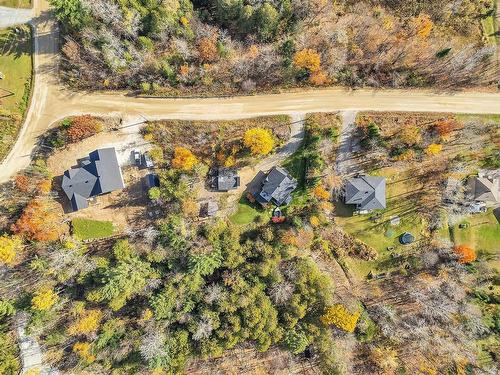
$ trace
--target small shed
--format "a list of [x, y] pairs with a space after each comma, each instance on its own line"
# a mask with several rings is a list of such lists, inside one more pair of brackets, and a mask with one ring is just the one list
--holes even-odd
[[219, 209], [219, 206], [217, 202], [213, 201], [209, 201], [202, 204], [201, 203], [200, 216], [203, 217], [214, 217], [217, 213]]
[[240, 185], [240, 177], [235, 169], [227, 168], [219, 168], [216, 172], [212, 180], [211, 187], [217, 191], [226, 192], [230, 190], [237, 189]]
[[414, 242], [415, 242], [415, 237], [410, 233], [408, 232], [404, 232], [406, 233], [401, 234], [399, 240], [402, 245], [408, 245]]

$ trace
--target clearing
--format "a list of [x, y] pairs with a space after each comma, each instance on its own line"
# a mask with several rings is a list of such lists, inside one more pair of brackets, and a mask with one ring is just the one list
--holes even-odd
[[73, 235], [77, 238], [81, 240], [98, 239], [109, 237], [113, 234], [114, 230], [113, 223], [110, 221], [102, 221], [92, 220], [80, 218], [76, 218], [72, 220], [72, 227]]
[[32, 73], [32, 63], [31, 32], [28, 26], [15, 27], [4, 30], [0, 30], [0, 73], [3, 77], [0, 82], [0, 161], [4, 158], [13, 144], [21, 125], [23, 117], [28, 105], [31, 87]]

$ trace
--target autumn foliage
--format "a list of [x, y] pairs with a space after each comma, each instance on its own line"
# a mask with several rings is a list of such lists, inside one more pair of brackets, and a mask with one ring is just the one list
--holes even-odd
[[89, 310], [81, 313], [76, 322], [69, 326], [68, 333], [73, 336], [89, 334], [96, 331], [99, 327], [101, 321], [103, 317], [103, 313], [99, 310]]
[[15, 185], [18, 190], [25, 193], [29, 192], [31, 188], [30, 182], [28, 177], [24, 175], [17, 175], [14, 180]]
[[243, 138], [243, 142], [245, 146], [249, 148], [252, 154], [258, 154], [265, 155], [269, 153], [274, 147], [275, 143], [272, 135], [270, 131], [266, 129], [260, 128], [253, 128], [246, 131]]
[[199, 40], [198, 45], [198, 53], [200, 60], [207, 62], [212, 62], [218, 59], [218, 52], [217, 47], [213, 39], [205, 37]]
[[67, 131], [68, 142], [77, 142], [96, 134], [102, 130], [102, 124], [95, 118], [89, 115], [81, 115], [83, 116], [78, 116], [72, 119], [71, 123]]
[[417, 17], [413, 18], [412, 23], [418, 36], [423, 39], [427, 38], [430, 34], [434, 26], [433, 22], [428, 15], [424, 14], [422, 14]]
[[316, 50], [312, 49], [303, 49], [303, 50], [296, 52], [293, 58], [293, 62], [296, 67], [306, 69], [310, 72], [316, 72], [320, 70], [321, 60], [320, 56]]
[[171, 162], [173, 168], [189, 171], [193, 169], [193, 167], [199, 162], [195, 156], [189, 149], [182, 147], [176, 147], [174, 151], [174, 156]]
[[317, 198], [321, 200], [327, 200], [330, 198], [330, 194], [323, 186], [319, 185], [313, 189], [313, 195]]
[[459, 245], [454, 248], [454, 252], [458, 255], [459, 255], [459, 262], [463, 264], [469, 263], [475, 261], [477, 257], [476, 253], [474, 249], [465, 245]]
[[426, 149], [426, 153], [431, 156], [439, 154], [442, 150], [443, 146], [440, 144], [430, 144]]
[[461, 124], [456, 120], [452, 118], [446, 118], [448, 119], [444, 119], [437, 121], [434, 125], [434, 127], [436, 131], [439, 135], [440, 137], [445, 138], [449, 136], [452, 132], [460, 128]]
[[43, 311], [49, 310], [53, 305], [57, 302], [58, 298], [57, 294], [54, 292], [52, 288], [46, 287], [38, 291], [36, 291], [32, 299], [32, 308], [36, 310]]
[[11, 226], [11, 230], [15, 233], [32, 240], [41, 241], [56, 241], [64, 231], [59, 211], [46, 201], [42, 199], [36, 199], [36, 198], [28, 203], [21, 216], [16, 223]]
[[15, 261], [15, 257], [22, 246], [22, 242], [20, 238], [15, 236], [11, 237], [7, 236], [8, 235], [0, 236], [0, 264], [13, 265]]
[[342, 304], [336, 304], [332, 306], [327, 308], [325, 312], [320, 318], [323, 324], [328, 325], [333, 325], [347, 332], [352, 332], [355, 330], [357, 322], [360, 316], [360, 311], [353, 314], [348, 311]]

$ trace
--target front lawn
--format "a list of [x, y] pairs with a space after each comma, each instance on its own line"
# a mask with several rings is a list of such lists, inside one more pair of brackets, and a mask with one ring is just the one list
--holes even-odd
[[21, 125], [23, 117], [27, 108], [30, 94], [32, 74], [31, 43], [31, 30], [26, 26], [15, 28], [20, 31], [16, 33], [14, 29], [0, 30], [0, 72], [4, 77], [0, 82], [0, 161], [8, 153], [14, 142]]
[[72, 230], [73, 234], [76, 238], [81, 240], [96, 239], [104, 238], [108, 237], [112, 235], [114, 231], [113, 223], [109, 221], [102, 221], [92, 220], [80, 218], [72, 219]]

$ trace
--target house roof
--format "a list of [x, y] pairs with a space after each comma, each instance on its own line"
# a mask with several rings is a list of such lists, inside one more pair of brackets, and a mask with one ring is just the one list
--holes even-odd
[[473, 188], [474, 199], [478, 201], [489, 202], [500, 202], [500, 179], [496, 178], [491, 180], [487, 178], [483, 177], [479, 177], [474, 179]]
[[77, 210], [88, 207], [87, 199], [91, 197], [110, 192], [124, 187], [123, 177], [118, 162], [115, 149], [113, 148], [97, 149], [89, 154], [89, 158], [84, 160], [81, 167], [70, 169], [64, 172], [62, 183], [62, 189], [70, 200], [74, 210]]
[[356, 204], [359, 210], [363, 210], [386, 209], [386, 181], [384, 177], [374, 176], [362, 176], [348, 179], [345, 186], [345, 204]]
[[238, 175], [236, 170], [227, 168], [219, 168], [216, 181], [217, 185], [217, 190], [222, 191], [226, 191], [238, 188], [240, 185], [240, 178]]
[[290, 203], [291, 199], [291, 194], [297, 187], [297, 182], [294, 178], [290, 176], [286, 170], [280, 167], [273, 167], [264, 180], [262, 186], [260, 193], [256, 198], [259, 202], [264, 204], [271, 202], [278, 206]]

